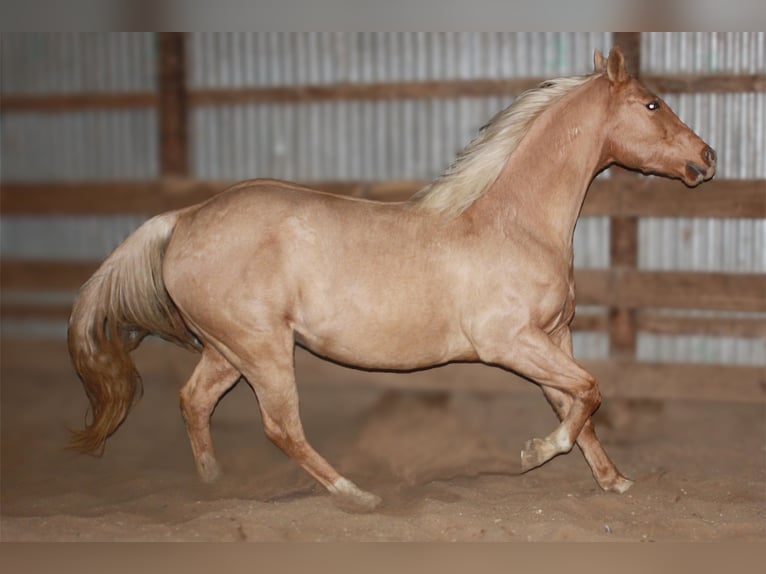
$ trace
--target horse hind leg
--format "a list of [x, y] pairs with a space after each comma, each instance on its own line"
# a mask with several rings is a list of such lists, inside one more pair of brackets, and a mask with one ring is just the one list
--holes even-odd
[[210, 346], [205, 346], [201, 359], [188, 381], [180, 390], [180, 404], [191, 446], [198, 474], [204, 482], [211, 483], [219, 479], [222, 474], [215, 455], [210, 430], [210, 419], [216, 404], [223, 394], [238, 381], [240, 374], [220, 353]]
[[377, 496], [362, 490], [351, 481], [342, 476], [320, 455], [314, 450], [305, 437], [299, 413], [299, 399], [295, 381], [293, 363], [293, 343], [291, 337], [289, 343], [278, 347], [272, 343], [248, 347], [248, 358], [242, 366], [242, 373], [255, 392], [258, 401], [265, 433], [269, 439], [327, 489], [333, 496], [336, 503], [341, 509], [353, 512], [370, 512], [379, 506], [381, 499]]

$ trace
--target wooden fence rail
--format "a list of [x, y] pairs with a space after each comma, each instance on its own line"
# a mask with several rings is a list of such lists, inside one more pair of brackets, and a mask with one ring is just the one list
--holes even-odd
[[[0, 192], [0, 207], [3, 215], [29, 215], [33, 216], [142, 214], [151, 215], [186, 206], [209, 198], [223, 190], [233, 182], [196, 180], [185, 178], [166, 178], [154, 181], [104, 182], [60, 182], [4, 183]], [[581, 214], [585, 216], [684, 217], [741, 218], [766, 218], [766, 180], [713, 180], [695, 188], [687, 188], [681, 181], [651, 178], [598, 178], [591, 185]], [[428, 182], [424, 181], [403, 180], [374, 182], [356, 181], [331, 181], [301, 182], [305, 186], [339, 194], [384, 201], [405, 200]]]
[[[575, 274], [578, 303], [589, 305], [621, 306], [639, 308], [704, 309], [710, 310], [766, 312], [766, 274], [596, 269], [576, 269]], [[48, 292], [77, 290], [97, 268], [100, 262], [15, 260], [6, 258], [0, 261], [0, 286], [3, 291]]]
[[[536, 77], [503, 79], [484, 79], [374, 83], [346, 83], [311, 85], [195, 89], [186, 91], [186, 102], [192, 106], [204, 106], [269, 103], [290, 104], [311, 102], [356, 100], [363, 101], [406, 99], [446, 99], [466, 97], [491, 97], [514, 96], [550, 78]], [[52, 113], [88, 109], [158, 108], [162, 100], [159, 92], [116, 92], [30, 95], [20, 94], [2, 95], [2, 108], [4, 112], [33, 112]], [[660, 94], [766, 92], [766, 74], [716, 74], [707, 76], [677, 75], [645, 75], [641, 81], [650, 89]]]

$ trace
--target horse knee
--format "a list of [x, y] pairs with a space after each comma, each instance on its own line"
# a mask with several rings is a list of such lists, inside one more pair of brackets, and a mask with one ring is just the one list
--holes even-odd
[[580, 396], [581, 400], [591, 408], [591, 412], [593, 412], [601, 405], [602, 397], [599, 386], [596, 380], [593, 376], [589, 376], [586, 380], [586, 386]]

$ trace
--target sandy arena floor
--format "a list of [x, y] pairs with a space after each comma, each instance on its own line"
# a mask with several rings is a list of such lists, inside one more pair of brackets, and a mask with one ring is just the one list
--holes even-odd
[[178, 406], [177, 392], [194, 363], [169, 345], [150, 341], [138, 364], [153, 365], [145, 377], [145, 395], [99, 459], [66, 452], [67, 429], [81, 425], [87, 404], [84, 393], [68, 363], [63, 344], [36, 346], [2, 343], [2, 445], [0, 538], [4, 541], [143, 540], [270, 541], [671, 541], [766, 540], [766, 405], [703, 402], [606, 400], [597, 416], [598, 433], [615, 463], [637, 483], [624, 495], [601, 493], [577, 449], [527, 474], [519, 475], [518, 452], [526, 440], [552, 431], [557, 420], [539, 391], [498, 393], [419, 391], [420, 382], [458, 374], [482, 379], [491, 371], [481, 365], [448, 367], [416, 375], [412, 390], [383, 390], [364, 383], [369, 374], [359, 373], [360, 385], [331, 383], [339, 368], [302, 354], [298, 359], [304, 426], [312, 445], [353, 481], [385, 498], [383, 507], [374, 514], [354, 515], [339, 510], [328, 495], [263, 436], [255, 397], [242, 382], [222, 400], [213, 418], [213, 434], [226, 477], [213, 487], [198, 482]]

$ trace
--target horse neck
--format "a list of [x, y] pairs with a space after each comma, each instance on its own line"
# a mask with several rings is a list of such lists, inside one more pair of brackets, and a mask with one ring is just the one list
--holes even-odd
[[535, 119], [529, 130], [512, 154], [493, 185], [471, 208], [473, 218], [491, 218], [510, 232], [512, 228], [522, 227], [542, 240], [571, 251], [574, 228], [591, 180], [605, 165], [603, 150], [606, 135], [605, 122], [608, 93], [603, 82], [597, 77], [576, 88], [556, 102]]

